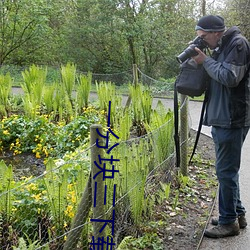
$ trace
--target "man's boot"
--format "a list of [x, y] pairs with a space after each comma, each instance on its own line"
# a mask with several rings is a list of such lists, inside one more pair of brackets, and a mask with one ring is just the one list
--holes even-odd
[[231, 224], [227, 224], [223, 225], [224, 224], [218, 224], [218, 225], [213, 227], [209, 229], [206, 229], [204, 235], [211, 238], [221, 238], [231, 236], [239, 235], [240, 231], [238, 230], [240, 230], [239, 226], [238, 221]]
[[[240, 215], [238, 217], [238, 221], [240, 229], [244, 229], [247, 225], [247, 221], [246, 220], [245, 214]], [[218, 219], [216, 218], [212, 218], [211, 220], [211, 224], [216, 226], [217, 224], [218, 226]]]

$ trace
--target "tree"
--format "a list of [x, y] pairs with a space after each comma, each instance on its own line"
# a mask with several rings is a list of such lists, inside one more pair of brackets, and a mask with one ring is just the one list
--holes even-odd
[[[0, 52], [0, 65], [1, 65], [22, 47], [28, 42], [37, 38], [39, 33], [43, 32], [43, 24], [46, 10], [40, 5], [38, 5], [40, 1], [18, 0], [10, 0], [6, 1], [0, 1], [0, 34], [1, 32], [0, 41], [1, 45]], [[27, 53], [31, 53], [39, 47], [42, 47], [40, 42], [36, 44], [33, 44], [37, 46], [28, 49]]]
[[[95, 0], [78, 0], [76, 7], [76, 15], [72, 19], [68, 28], [68, 37], [65, 49], [69, 59], [77, 63], [81, 69], [95, 71], [101, 73], [106, 73], [130, 69], [132, 64], [136, 64], [147, 74], [151, 76], [158, 76], [166, 73], [171, 76], [175, 75], [178, 68], [178, 63], [175, 67], [175, 71], [173, 71], [173, 63], [177, 62], [175, 58], [177, 49], [180, 51], [194, 36], [194, 32], [187, 33], [188, 28], [193, 31], [194, 24], [193, 11], [193, 1], [189, 1], [182, 5], [182, 0]], [[190, 13], [187, 18], [178, 8], [189, 7], [184, 12], [185, 14]], [[166, 70], [167, 65], [171, 68]], [[190, 21], [192, 25], [188, 26]], [[188, 39], [184, 39], [187, 35]]]
[[225, 0], [223, 6], [224, 7], [221, 12], [222, 14], [225, 19], [226, 25], [229, 27], [234, 25], [235, 26], [239, 26], [243, 34], [249, 39], [250, 39], [250, 2], [247, 0]]

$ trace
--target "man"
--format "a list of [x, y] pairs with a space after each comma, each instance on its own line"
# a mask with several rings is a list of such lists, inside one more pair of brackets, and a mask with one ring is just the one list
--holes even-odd
[[219, 218], [212, 220], [213, 227], [205, 231], [206, 237], [218, 238], [235, 235], [239, 235], [239, 228], [245, 228], [247, 224], [245, 216], [246, 211], [241, 202], [239, 188], [239, 174], [242, 146], [249, 129], [250, 123], [250, 79], [249, 75], [250, 53], [250, 47], [248, 41], [241, 34], [240, 30], [235, 26], [225, 31], [224, 19], [219, 16], [209, 15], [201, 18], [198, 22], [195, 28], [197, 35], [204, 39], [208, 46], [213, 52], [211, 57], [207, 56], [197, 48], [198, 55], [192, 58], [199, 64], [203, 64], [204, 67], [211, 79], [208, 89], [208, 99], [204, 121], [204, 125], [212, 126], [212, 136], [215, 144], [216, 160], [216, 172], [219, 183]]

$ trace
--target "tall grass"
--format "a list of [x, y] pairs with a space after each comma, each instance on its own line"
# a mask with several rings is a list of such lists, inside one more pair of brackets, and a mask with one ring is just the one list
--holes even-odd
[[5, 74], [7, 75], [0, 75], [0, 115], [2, 115], [7, 116], [7, 115], [9, 108], [9, 103], [8, 105], [9, 100], [8, 99], [10, 95], [11, 91], [12, 81], [11, 77], [9, 73]]
[[100, 109], [105, 111], [108, 112], [109, 108], [109, 101], [111, 101], [110, 120], [111, 127], [114, 127], [116, 115], [120, 113], [122, 108], [121, 103], [122, 99], [121, 96], [116, 93], [116, 86], [110, 82], [99, 82], [101, 83], [96, 83], [96, 86], [98, 97], [100, 108]]
[[83, 109], [81, 108], [88, 107], [89, 97], [91, 88], [92, 78], [92, 73], [88, 72], [88, 74], [86, 75], [80, 75], [78, 80], [79, 84], [77, 88], [77, 93], [76, 100], [77, 106], [79, 111]]
[[72, 93], [75, 85], [76, 79], [76, 65], [69, 63], [67, 63], [66, 66], [61, 66], [61, 71], [62, 85], [64, 88], [70, 100], [71, 102], [72, 100]]
[[0, 212], [3, 217], [4, 215], [4, 219], [5, 223], [9, 223], [12, 214], [13, 198], [13, 194], [9, 191], [13, 188], [14, 178], [13, 173], [12, 166], [10, 165], [7, 167], [3, 160], [1, 161], [0, 162]]
[[22, 72], [24, 82], [20, 84], [24, 92], [23, 103], [24, 101], [24, 109], [26, 114], [30, 117], [35, 117], [40, 108], [42, 100], [44, 87], [46, 82], [47, 68], [41, 68], [37, 66], [33, 65], [29, 68], [29, 69]]
[[132, 108], [134, 119], [134, 124], [138, 125], [144, 122], [150, 123], [151, 114], [152, 106], [152, 102], [153, 98], [151, 93], [148, 89], [144, 89], [144, 87], [141, 83], [136, 85], [129, 85], [129, 91], [131, 98], [132, 104]]
[[167, 111], [161, 101], [159, 101], [155, 110], [152, 111], [151, 118], [151, 122], [145, 124], [145, 127], [147, 131], [147, 133], [152, 133], [150, 134], [151, 142], [152, 140], [151, 145], [153, 146], [154, 154], [156, 161], [159, 163], [163, 162], [173, 151], [174, 146], [173, 135], [174, 123], [173, 116], [173, 112], [169, 110], [170, 111]]

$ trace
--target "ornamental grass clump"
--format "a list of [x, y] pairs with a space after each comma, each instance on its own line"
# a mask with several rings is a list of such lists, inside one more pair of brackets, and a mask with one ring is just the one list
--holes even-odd
[[85, 75], [81, 74], [78, 79], [77, 93], [76, 100], [76, 105], [78, 109], [78, 113], [81, 113], [81, 110], [88, 107], [90, 91], [91, 89], [92, 77], [92, 73], [88, 72], [87, 75]]
[[76, 65], [69, 63], [67, 63], [66, 66], [61, 66], [61, 73], [62, 85], [71, 103], [73, 103], [72, 98], [72, 93], [74, 89], [76, 80]]
[[24, 106], [24, 111], [27, 116], [34, 118], [38, 114], [40, 114], [40, 109], [42, 101], [43, 96], [43, 92], [46, 81], [47, 72], [47, 68], [43, 68], [33, 65], [29, 68], [29, 69], [22, 72], [23, 79], [23, 83], [21, 83], [21, 86], [24, 92], [23, 102]]
[[11, 77], [9, 73], [5, 74], [7, 75], [0, 75], [0, 117], [3, 116], [7, 116], [9, 111], [10, 111], [10, 107], [9, 98], [11, 93], [12, 81]]
[[122, 98], [121, 96], [117, 94], [115, 84], [114, 84], [110, 82], [99, 82], [101, 83], [96, 83], [96, 86], [98, 97], [100, 109], [106, 111], [104, 112], [108, 113], [109, 105], [109, 101], [111, 102], [110, 117], [110, 126], [113, 127], [115, 126], [115, 121], [117, 114], [118, 114], [123, 111], [122, 106]]

